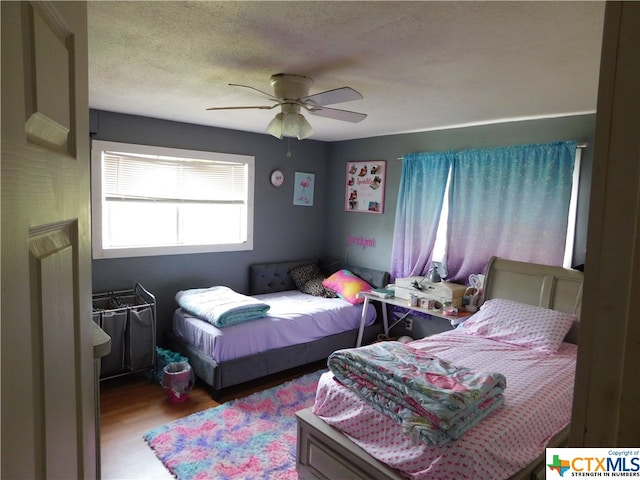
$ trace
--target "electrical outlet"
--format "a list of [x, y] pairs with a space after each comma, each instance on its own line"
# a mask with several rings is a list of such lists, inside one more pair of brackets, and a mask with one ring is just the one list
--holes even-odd
[[413, 319], [411, 318], [406, 318], [404, 321], [404, 329], [410, 331], [412, 330], [413, 323]]

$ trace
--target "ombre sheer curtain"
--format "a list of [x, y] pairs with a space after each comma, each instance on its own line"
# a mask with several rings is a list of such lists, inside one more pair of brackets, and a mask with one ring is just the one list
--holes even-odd
[[450, 211], [447, 234], [447, 280], [465, 284], [469, 274], [483, 272], [489, 259], [494, 255], [508, 259], [559, 266], [563, 264], [576, 149], [575, 141], [540, 145], [532, 145], [487, 149], [477, 149], [457, 152], [453, 168], [449, 204]]
[[515, 260], [553, 265], [563, 265], [576, 152], [576, 142], [559, 142], [550, 144], [467, 150], [458, 152], [413, 154], [403, 157], [403, 168], [399, 191], [392, 254], [391, 272], [393, 278], [425, 274], [429, 268], [450, 167], [451, 177], [449, 189], [446, 243], [446, 280], [465, 284], [470, 274], [483, 272], [492, 255]]
[[390, 271], [392, 279], [425, 274], [429, 267], [443, 204], [446, 185], [454, 154], [446, 153], [414, 153], [403, 156], [402, 169], [395, 220], [392, 250], [392, 259]]

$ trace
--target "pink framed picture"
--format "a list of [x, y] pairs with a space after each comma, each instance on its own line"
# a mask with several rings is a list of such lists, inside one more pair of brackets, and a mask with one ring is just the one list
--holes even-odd
[[384, 198], [386, 171], [386, 161], [365, 161], [363, 162], [347, 162], [346, 167], [345, 204], [345, 211], [380, 214], [384, 212]]

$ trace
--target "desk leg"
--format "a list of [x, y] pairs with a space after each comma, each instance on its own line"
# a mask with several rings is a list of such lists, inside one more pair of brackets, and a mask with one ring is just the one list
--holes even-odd
[[383, 321], [384, 333], [386, 337], [389, 337], [388, 313], [388, 304], [385, 302], [381, 302], [381, 308], [383, 317]]
[[362, 342], [365, 323], [366, 321], [366, 314], [368, 307], [369, 302], [369, 298], [365, 297], [362, 307], [361, 317], [356, 346], [356, 347], [360, 347]]

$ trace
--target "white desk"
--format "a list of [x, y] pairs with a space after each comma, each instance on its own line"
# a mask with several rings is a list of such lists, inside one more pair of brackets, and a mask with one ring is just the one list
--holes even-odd
[[[440, 310], [428, 309], [416, 306], [410, 306], [408, 300], [396, 297], [384, 298], [369, 292], [361, 292], [357, 294], [357, 298], [364, 298], [360, 323], [356, 346], [357, 347], [361, 346], [366, 318], [366, 313], [367, 307], [370, 301], [376, 301], [382, 303], [383, 324], [385, 336], [389, 336], [389, 330], [395, 326], [413, 311], [419, 312], [448, 320], [454, 328], [472, 314], [468, 312], [459, 312], [456, 316], [450, 315], [446, 315]], [[395, 321], [389, 327], [388, 320], [387, 305], [392, 305], [409, 309], [404, 315]]]

